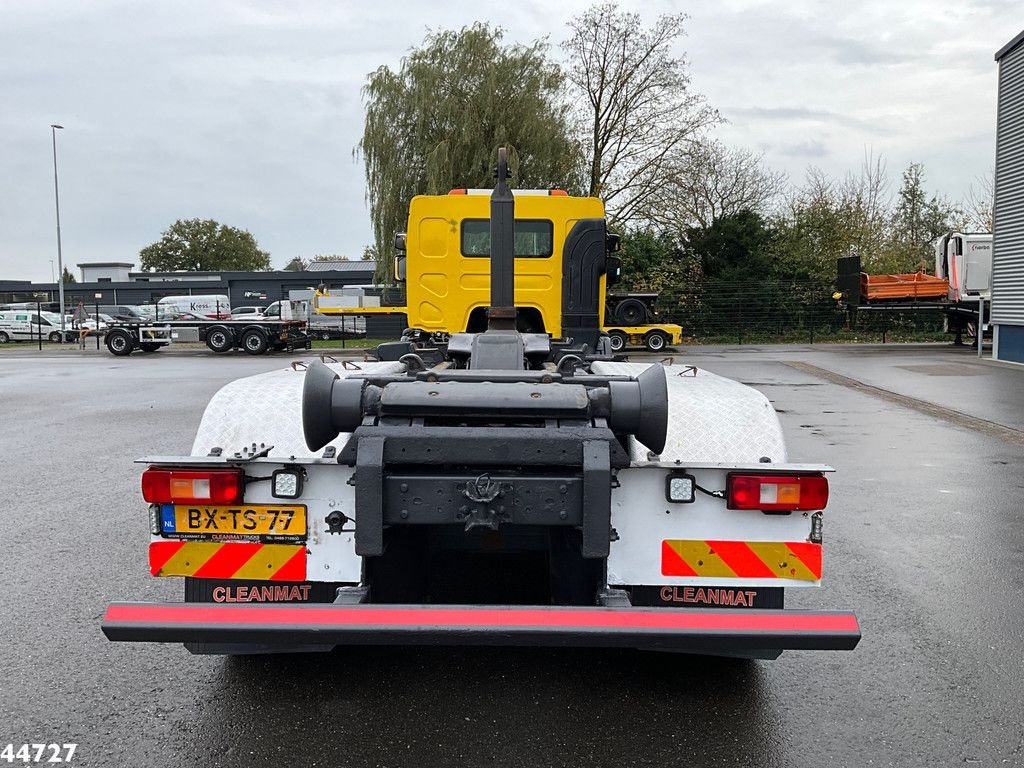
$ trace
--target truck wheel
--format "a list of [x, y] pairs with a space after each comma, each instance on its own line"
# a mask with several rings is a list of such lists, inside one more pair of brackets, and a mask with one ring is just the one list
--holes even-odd
[[54, 331], [49, 334], [48, 338], [49, 342], [54, 343], [61, 343], [61, 335], [59, 331]]
[[159, 350], [161, 346], [160, 344], [151, 342], [144, 342], [140, 344], [141, 351], [146, 352], [155, 352]]
[[328, 331], [322, 331], [320, 334], [320, 338], [325, 341], [330, 340], [331, 336], [330, 332]]
[[269, 347], [269, 342], [267, 336], [263, 330], [258, 328], [250, 328], [243, 332], [240, 342], [246, 352], [252, 355], [260, 355], [265, 353]]
[[667, 346], [668, 340], [667, 336], [662, 331], [654, 330], [646, 334], [644, 338], [645, 347], [652, 352], [660, 352]]
[[621, 331], [614, 330], [609, 332], [610, 343], [612, 352], [615, 353], [621, 352], [626, 347], [628, 340], [628, 335]]
[[110, 352], [116, 356], [129, 356], [134, 349], [134, 340], [124, 331], [115, 329], [109, 332], [106, 336], [105, 342]]
[[209, 349], [216, 353], [222, 353], [229, 352], [234, 346], [234, 336], [231, 330], [222, 326], [216, 326], [207, 331], [206, 342]]
[[637, 299], [627, 299], [620, 303], [616, 310], [616, 316], [621, 324], [627, 326], [635, 326], [644, 324], [647, 319], [647, 310], [644, 304]]
[[5, 344], [10, 341], [10, 337], [8, 333], [0, 331], [0, 344]]

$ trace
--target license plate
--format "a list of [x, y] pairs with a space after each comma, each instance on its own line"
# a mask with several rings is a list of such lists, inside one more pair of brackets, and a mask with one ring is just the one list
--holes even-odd
[[186, 505], [169, 505], [163, 510], [162, 521], [163, 533], [216, 535], [220, 534], [289, 536], [304, 537], [307, 531], [306, 509], [304, 505], [197, 506]]

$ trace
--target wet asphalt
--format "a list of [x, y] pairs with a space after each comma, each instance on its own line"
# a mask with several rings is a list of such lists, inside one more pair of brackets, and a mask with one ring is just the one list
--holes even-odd
[[[1024, 369], [977, 361], [970, 351], [939, 347], [880, 348], [773, 347], [684, 351], [675, 357], [757, 386], [774, 402], [787, 433], [791, 458], [836, 466], [825, 524], [825, 587], [789, 593], [789, 607], [854, 609], [865, 636], [854, 652], [788, 652], [773, 662], [747, 662], [627, 651], [526, 649], [358, 648], [323, 655], [232, 659], [190, 656], [180, 645], [109, 644], [98, 623], [109, 600], [181, 598], [180, 580], [149, 578], [146, 567], [146, 510], [138, 491], [139, 455], [186, 453], [206, 400], [229, 379], [287, 365], [288, 359], [164, 353], [120, 359], [101, 354], [4, 352], [0, 357], [0, 401], [4, 446], [0, 474], [0, 743], [77, 742], [74, 765], [89, 766], [866, 766], [1024, 765], [1024, 448], [1012, 438], [1024, 418]], [[817, 367], [909, 398], [905, 404], [807, 372]], [[975, 417], [966, 423], [912, 406], [954, 393], [943, 405]]]

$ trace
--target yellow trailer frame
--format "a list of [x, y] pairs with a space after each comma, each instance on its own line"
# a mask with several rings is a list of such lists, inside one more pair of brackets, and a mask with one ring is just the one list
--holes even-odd
[[643, 347], [653, 352], [660, 352], [670, 345], [681, 345], [683, 331], [682, 327], [676, 324], [651, 324], [640, 326], [606, 326], [602, 328], [612, 338], [612, 352], [620, 352], [628, 346]]

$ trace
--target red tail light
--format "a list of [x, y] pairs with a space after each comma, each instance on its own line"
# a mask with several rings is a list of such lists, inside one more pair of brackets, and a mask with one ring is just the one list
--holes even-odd
[[803, 475], [760, 475], [730, 474], [727, 478], [727, 505], [728, 509], [745, 510], [780, 511], [821, 510], [826, 507], [828, 499], [828, 483], [826, 478], [821, 474]]
[[454, 188], [449, 191], [448, 195], [466, 195], [468, 190], [465, 188]]
[[549, 196], [568, 196], [567, 191], [563, 189], [552, 188], [548, 191]]
[[152, 468], [145, 470], [142, 476], [142, 490], [145, 501], [153, 503], [201, 504], [236, 504], [241, 502], [243, 497], [244, 477], [242, 470], [238, 469], [184, 470]]

